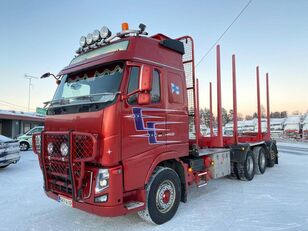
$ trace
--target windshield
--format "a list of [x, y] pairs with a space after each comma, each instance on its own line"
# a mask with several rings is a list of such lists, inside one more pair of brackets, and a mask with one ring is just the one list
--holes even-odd
[[57, 107], [67, 105], [72, 105], [90, 103], [102, 103], [114, 100], [119, 91], [121, 81], [123, 73], [123, 64], [121, 63], [111, 65], [107, 66], [103, 66], [93, 69], [73, 74], [63, 76], [60, 84], [57, 89], [53, 99], [50, 103], [50, 107]]

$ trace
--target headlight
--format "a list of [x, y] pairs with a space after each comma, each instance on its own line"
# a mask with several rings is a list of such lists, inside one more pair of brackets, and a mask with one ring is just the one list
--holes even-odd
[[80, 46], [83, 47], [86, 45], [86, 37], [84, 36], [83, 35], [80, 39]]
[[49, 142], [47, 146], [47, 150], [49, 155], [53, 154], [54, 148], [54, 147], [53, 143]]
[[94, 30], [93, 35], [93, 41], [95, 42], [99, 40], [100, 38], [100, 31], [98, 30]]
[[107, 38], [111, 36], [111, 31], [105, 26], [103, 26], [100, 31], [100, 35], [103, 39]]
[[61, 155], [63, 156], [67, 156], [69, 151], [69, 148], [67, 143], [62, 143], [60, 147]]
[[86, 42], [88, 45], [92, 44], [93, 40], [93, 35], [90, 33], [89, 33], [86, 38]]
[[98, 176], [97, 174], [96, 182], [95, 193], [99, 193], [103, 191], [104, 190], [109, 187], [109, 170], [107, 169], [99, 169]]

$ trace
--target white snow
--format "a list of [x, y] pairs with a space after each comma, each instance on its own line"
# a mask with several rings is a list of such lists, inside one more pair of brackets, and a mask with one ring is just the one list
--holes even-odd
[[[307, 169], [308, 161], [308, 144], [304, 145], [285, 143], [279, 143], [283, 150], [280, 154], [279, 165], [267, 169], [264, 175], [258, 175], [250, 182], [246, 182], [224, 178], [209, 182], [208, 186], [198, 189], [192, 186], [189, 190], [189, 198], [187, 203], [181, 203], [177, 213], [171, 221], [165, 224], [158, 226], [145, 223], [136, 214], [112, 218], [101, 217], [86, 213], [82, 211], [64, 206], [50, 199], [44, 194], [42, 177], [36, 157], [31, 151], [23, 152], [21, 162], [0, 170], [0, 193], [1, 223], [0, 230], [80, 230], [119, 230], [123, 231], [136, 230], [166, 230], [171, 231], [192, 230], [218, 230], [229, 231], [233, 230], [254, 231], [265, 230], [269, 231], [280, 230], [308, 230], [308, 173]], [[295, 147], [297, 153], [292, 152]]]
[[299, 124], [301, 120], [301, 117], [297, 115], [292, 115], [294, 116], [288, 116], [284, 123], [285, 124]]

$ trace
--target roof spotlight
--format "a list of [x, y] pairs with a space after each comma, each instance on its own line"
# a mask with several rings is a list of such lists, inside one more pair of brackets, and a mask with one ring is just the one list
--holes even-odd
[[103, 26], [100, 30], [100, 36], [104, 39], [105, 39], [111, 36], [111, 31], [107, 28], [109, 27]]
[[86, 38], [86, 42], [88, 45], [92, 44], [93, 40], [93, 35], [90, 33], [89, 33]]
[[84, 47], [86, 44], [86, 38], [87, 37], [83, 36], [81, 37], [79, 42], [81, 47]]
[[92, 38], [93, 36], [93, 41], [95, 42], [99, 40], [100, 38], [100, 31], [96, 29], [97, 30], [94, 30], [93, 34]]

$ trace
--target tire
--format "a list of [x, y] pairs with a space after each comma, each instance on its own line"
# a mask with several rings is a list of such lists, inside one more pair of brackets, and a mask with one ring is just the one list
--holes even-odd
[[236, 173], [239, 179], [245, 181], [250, 181], [254, 178], [255, 172], [255, 164], [254, 160], [253, 153], [250, 149], [247, 153], [246, 158], [244, 163], [237, 163], [236, 168]]
[[24, 141], [22, 142], [20, 142], [20, 151], [27, 151], [30, 147], [29, 143], [28, 143]]
[[146, 205], [146, 209], [142, 211], [138, 212], [139, 216], [144, 220], [151, 223], [158, 224], [162, 224], [172, 219], [176, 212], [178, 208], [180, 202], [181, 196], [181, 186], [179, 177], [177, 173], [173, 169], [165, 167], [157, 167], [148, 184], [146, 188], [147, 194]]
[[7, 164], [9, 165], [0, 166], [0, 169], [2, 169], [7, 167], [11, 164]]
[[261, 175], [259, 174], [264, 174], [265, 171], [267, 166], [267, 159], [265, 149], [263, 147], [257, 146], [258, 147], [254, 147], [253, 151], [255, 166], [255, 173]]
[[277, 157], [276, 147], [274, 143], [272, 143], [269, 148], [269, 153], [268, 162], [267, 166], [269, 167], [273, 167], [275, 165]]
[[239, 179], [237, 171], [237, 164], [238, 163], [234, 162], [235, 163], [231, 162], [231, 172], [229, 176], [230, 179]]

